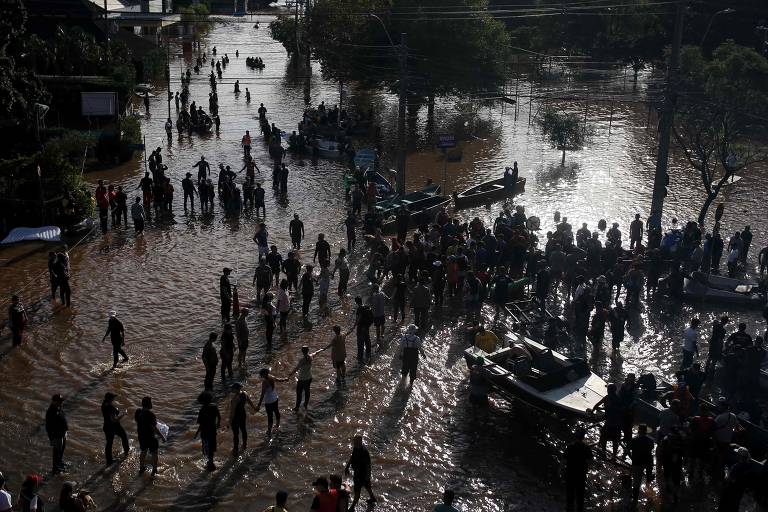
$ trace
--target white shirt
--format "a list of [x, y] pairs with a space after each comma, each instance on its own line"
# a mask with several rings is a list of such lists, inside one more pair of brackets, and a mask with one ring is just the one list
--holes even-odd
[[683, 339], [683, 350], [690, 352], [696, 352], [697, 347], [698, 331], [691, 327], [689, 327], [684, 330]]
[[277, 298], [278, 310], [282, 313], [290, 311], [290, 300], [288, 294], [280, 287], [277, 293]]
[[3, 489], [0, 489], [0, 511], [10, 511], [12, 508], [12, 497], [10, 493]]
[[415, 348], [417, 349], [421, 347], [422, 343], [421, 338], [415, 335], [408, 334], [404, 334], [400, 340], [400, 344], [402, 348]]

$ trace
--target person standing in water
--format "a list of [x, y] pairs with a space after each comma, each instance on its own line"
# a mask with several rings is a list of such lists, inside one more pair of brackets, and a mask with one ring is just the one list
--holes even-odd
[[146, 214], [145, 209], [141, 202], [141, 198], [137, 196], [134, 203], [131, 207], [131, 214], [133, 221], [136, 234], [140, 234], [143, 233]]
[[290, 221], [289, 226], [289, 232], [292, 243], [293, 249], [301, 249], [301, 242], [304, 237], [304, 227], [303, 223], [299, 218], [299, 214], [294, 214], [294, 218]]
[[589, 467], [594, 458], [591, 446], [585, 442], [585, 436], [586, 432], [582, 429], [576, 430], [576, 440], [565, 450], [565, 472], [566, 494], [566, 511], [571, 512], [575, 511], [583, 512], [585, 495], [586, 480]]
[[24, 330], [28, 321], [28, 317], [25, 309], [21, 303], [18, 295], [13, 295], [11, 299], [11, 304], [8, 310], [8, 324], [12, 334], [12, 346], [15, 347], [20, 346], [24, 340]]
[[306, 270], [302, 277], [300, 282], [302, 299], [302, 314], [305, 319], [308, 316], [311, 303], [314, 293], [313, 265], [306, 265]]
[[195, 189], [193, 182], [191, 178], [193, 174], [188, 172], [185, 177], [182, 181], [183, 199], [184, 209], [187, 210], [187, 199], [189, 198], [192, 211], [194, 209], [194, 196], [196, 193], [199, 197], [199, 192]]
[[309, 347], [305, 345], [301, 347], [302, 356], [294, 369], [289, 373], [289, 377], [297, 372], [296, 399], [296, 404], [293, 410], [296, 411], [298, 410], [302, 400], [302, 395], [304, 398], [304, 409], [307, 409], [310, 396], [310, 387], [312, 380], [312, 363], [315, 356], [325, 349], [321, 349], [310, 354]]
[[213, 343], [218, 337], [216, 333], [211, 333], [203, 348], [201, 357], [203, 362], [205, 371], [204, 386], [204, 390], [208, 391], [213, 389], [213, 383], [219, 360], [214, 347]]
[[220, 289], [221, 311], [222, 322], [226, 323], [230, 321], [232, 305], [232, 286], [229, 277], [231, 273], [231, 269], [226, 267], [223, 270], [223, 274], [220, 278]]
[[334, 278], [337, 270], [339, 271], [339, 279], [337, 291], [339, 296], [344, 296], [347, 291], [350, 274], [350, 271], [348, 263], [346, 259], [347, 252], [343, 247], [340, 251], [335, 263], [331, 278]]
[[61, 394], [56, 394], [52, 396], [51, 403], [46, 413], [45, 420], [45, 427], [52, 450], [52, 472], [54, 475], [60, 473], [66, 469], [66, 465], [63, 460], [63, 456], [66, 446], [66, 441], [68, 430], [68, 425], [66, 417], [63, 410], [63, 403], [64, 399]]
[[331, 341], [331, 342], [325, 349], [331, 348], [331, 358], [333, 366], [336, 371], [336, 385], [340, 386], [345, 384], [346, 364], [346, 337], [341, 332], [341, 327], [336, 324], [333, 328], [334, 336]]
[[60, 297], [62, 304], [68, 308], [71, 304], [70, 270], [70, 269], [68, 256], [64, 253], [57, 253], [57, 261], [54, 265], [54, 269], [59, 286]]
[[[235, 331], [238, 347], [238, 368], [245, 366], [247, 350], [249, 345], [249, 336], [250, 332], [247, 320], [249, 313], [249, 308], [243, 308], [236, 322]], [[231, 330], [231, 324], [226, 324], [230, 326], [230, 332]]]
[[219, 409], [213, 402], [213, 396], [209, 391], [205, 391], [197, 398], [201, 405], [197, 418], [198, 428], [193, 437], [195, 439], [200, 436], [202, 443], [202, 450], [207, 459], [206, 470], [211, 471], [216, 469], [214, 461], [214, 457], [217, 447], [217, 432], [220, 427], [221, 419], [221, 415]]
[[113, 393], [106, 392], [101, 407], [103, 419], [103, 429], [106, 441], [105, 448], [106, 465], [109, 466], [114, 462], [112, 450], [115, 435], [122, 440], [123, 458], [127, 458], [130, 448], [127, 434], [120, 423], [121, 418], [127, 414], [127, 411], [121, 412], [114, 404], [114, 399], [118, 396]]
[[280, 423], [279, 400], [276, 388], [276, 382], [287, 382], [288, 378], [279, 377], [271, 375], [269, 368], [262, 368], [259, 373], [262, 383], [261, 393], [259, 401], [256, 407], [257, 413], [260, 408], [263, 401], [268, 418], [267, 439], [271, 438], [274, 423], [275, 430], [279, 429]]
[[102, 339], [102, 343], [105, 341], [107, 336], [110, 336], [113, 349], [113, 369], [117, 367], [118, 363], [118, 356], [122, 356], [122, 362], [127, 362], [129, 358], [123, 349], [125, 342], [125, 332], [123, 324], [117, 317], [117, 312], [113, 310], [109, 312], [109, 316], [107, 330]]
[[137, 426], [137, 431], [140, 448], [139, 471], [139, 476], [146, 472], [146, 458], [148, 451], [152, 457], [152, 476], [157, 475], [159, 462], [158, 461], [159, 442], [156, 436], [158, 436], [165, 441], [165, 437], [159, 429], [157, 420], [152, 408], [152, 402], [151, 397], [142, 397], [141, 408], [137, 409], [134, 416]]
[[231, 324], [228, 335], [227, 337], [225, 329], [220, 336], [221, 344], [219, 351], [219, 355], [221, 363], [221, 376], [222, 384], [224, 384], [227, 377], [227, 373], [229, 374], [229, 378], [233, 378], [233, 371], [232, 366], [234, 358], [235, 347], [234, 342], [234, 338], [231, 331]]
[[351, 466], [353, 473], [353, 487], [354, 497], [349, 509], [353, 511], [356, 505], [359, 500], [362, 489], [365, 488], [369, 495], [368, 503], [372, 504], [377, 502], [371, 488], [371, 458], [369, 452], [365, 446], [361, 435], [356, 435], [353, 439], [353, 448], [351, 456], [345, 467], [344, 474], [348, 475]]
[[[241, 383], [237, 382], [231, 385], [232, 396], [230, 401], [229, 418], [229, 423], [233, 436], [233, 453], [237, 454], [239, 450], [245, 451], [247, 447], [247, 429], [246, 431], [247, 416], [246, 405], [249, 405], [255, 413], [257, 410], [250, 397], [243, 389]], [[239, 446], [239, 440], [242, 436], [242, 447]]]
[[404, 382], [406, 375], [409, 375], [411, 386], [416, 377], [419, 355], [420, 354], [425, 357], [422, 345], [422, 339], [416, 335], [418, 329], [416, 325], [410, 324], [407, 328], [405, 334], [401, 337], [400, 342], [401, 351], [400, 356], [402, 363], [401, 375]]

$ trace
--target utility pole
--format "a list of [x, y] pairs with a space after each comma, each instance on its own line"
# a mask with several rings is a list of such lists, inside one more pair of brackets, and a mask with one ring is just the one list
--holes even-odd
[[397, 163], [397, 190], [398, 194], [405, 194], [406, 152], [407, 148], [405, 135], [406, 125], [407, 97], [407, 61], [408, 57], [407, 40], [407, 34], [402, 32], [399, 48], [400, 71], [399, 86], [399, 101], [398, 116], [397, 139], [398, 152]]
[[[685, 0], [677, 0], [672, 50], [667, 70], [664, 100], [660, 122], [659, 143], [649, 223], [649, 232], [653, 230], [660, 231], [664, 198], [666, 194], [666, 187], [668, 183], [668, 163], [671, 135], [677, 92], [678, 72], [682, 39], [685, 4]], [[649, 248], [657, 248], [660, 241], [660, 233], [655, 237], [649, 237]]]

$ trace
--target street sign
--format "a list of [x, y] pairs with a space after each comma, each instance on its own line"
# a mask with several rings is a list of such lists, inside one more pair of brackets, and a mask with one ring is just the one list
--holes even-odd
[[455, 135], [443, 134], [438, 136], [438, 140], [437, 147], [443, 149], [452, 148], [456, 146]]

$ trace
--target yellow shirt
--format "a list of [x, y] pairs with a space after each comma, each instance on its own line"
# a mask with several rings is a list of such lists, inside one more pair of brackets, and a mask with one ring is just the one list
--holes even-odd
[[475, 346], [479, 348], [487, 353], [492, 353], [496, 350], [496, 346], [499, 340], [497, 336], [492, 332], [488, 330], [484, 330], [483, 332], [478, 332], [475, 337]]

